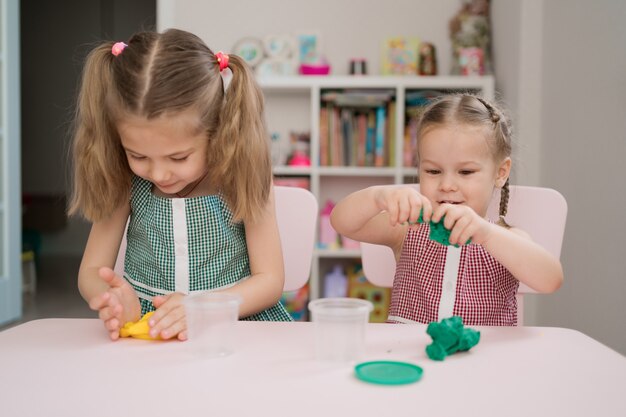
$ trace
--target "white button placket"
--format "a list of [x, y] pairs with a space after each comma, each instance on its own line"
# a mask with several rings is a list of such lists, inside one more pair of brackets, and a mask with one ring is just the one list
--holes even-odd
[[189, 258], [188, 235], [186, 216], [186, 209], [185, 200], [181, 198], [176, 198], [172, 200], [172, 218], [174, 242], [175, 262], [175, 291], [185, 294], [189, 294]]
[[438, 320], [451, 317], [453, 313], [456, 294], [456, 290], [458, 278], [458, 273], [462, 248], [453, 246], [448, 246], [447, 251], [443, 277], [441, 298], [440, 299], [438, 314]]

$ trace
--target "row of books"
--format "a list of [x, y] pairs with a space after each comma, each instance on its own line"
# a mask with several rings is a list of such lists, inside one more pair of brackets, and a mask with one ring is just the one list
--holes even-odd
[[357, 166], [361, 167], [372, 166], [380, 167], [395, 165], [393, 143], [392, 139], [395, 135], [395, 104], [393, 90], [370, 90], [364, 91], [351, 90], [347, 91], [327, 91], [322, 94], [322, 104], [320, 112], [320, 166]]
[[405, 120], [405, 124], [403, 148], [403, 160], [402, 162], [404, 167], [416, 167], [417, 137], [417, 132], [419, 121], [424, 110], [431, 100], [445, 93], [444, 91], [434, 90], [419, 90], [406, 93], [405, 111], [406, 115]]
[[[320, 166], [395, 167], [396, 106], [394, 90], [382, 89], [384, 90], [368, 90], [324, 91], [321, 96], [320, 123], [319, 135], [320, 141]], [[428, 90], [407, 93], [405, 106], [406, 112], [402, 149], [402, 166], [413, 168], [416, 151], [418, 121], [425, 106], [433, 98], [443, 92]]]

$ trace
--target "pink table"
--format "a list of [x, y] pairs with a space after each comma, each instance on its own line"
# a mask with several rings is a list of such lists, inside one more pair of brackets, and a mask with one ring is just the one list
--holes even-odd
[[481, 327], [481, 342], [468, 353], [456, 354], [441, 362], [429, 361], [423, 350], [430, 341], [423, 325], [369, 324], [367, 331], [367, 360], [399, 360], [417, 364], [425, 370], [421, 382], [402, 386], [381, 386], [364, 383], [353, 377], [353, 366], [319, 363], [313, 359], [313, 323], [238, 322], [237, 326], [238, 348], [232, 356], [215, 359], [196, 359], [188, 352], [188, 344], [180, 342], [154, 342], [132, 339], [109, 342], [101, 323], [94, 319], [47, 319], [28, 322], [0, 333], [0, 415], [9, 417], [28, 416], [248, 416], [398, 416], [535, 416], [626, 416], [626, 358], [580, 332], [559, 328], [520, 327], [514, 328]]

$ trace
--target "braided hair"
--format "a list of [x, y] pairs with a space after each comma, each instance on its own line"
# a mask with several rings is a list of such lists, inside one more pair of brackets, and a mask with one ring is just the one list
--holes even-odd
[[[481, 102], [490, 114], [491, 120], [494, 124], [494, 129], [502, 129], [501, 133], [504, 138], [509, 137], [510, 139], [510, 123], [499, 123], [504, 119], [501, 116], [499, 111], [490, 103], [484, 99], [477, 96], [476, 99]], [[499, 209], [499, 215], [498, 224], [504, 227], [508, 228], [512, 227], [506, 222], [505, 217], [508, 211], [509, 191], [509, 179], [508, 177], [501, 190]]]

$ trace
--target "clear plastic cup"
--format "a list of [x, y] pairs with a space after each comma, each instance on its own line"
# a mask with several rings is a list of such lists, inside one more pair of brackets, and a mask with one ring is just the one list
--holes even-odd
[[193, 353], [202, 358], [209, 358], [225, 356], [231, 354], [234, 350], [233, 330], [239, 315], [239, 306], [242, 299], [237, 295], [215, 292], [203, 292], [187, 296], [184, 300], [188, 338], [188, 346]]
[[342, 362], [350, 362], [359, 360], [363, 355], [365, 348], [365, 332], [370, 313], [373, 309], [373, 305], [370, 301], [353, 298], [324, 298], [311, 301], [308, 305], [314, 325], [316, 358], [323, 361]]

